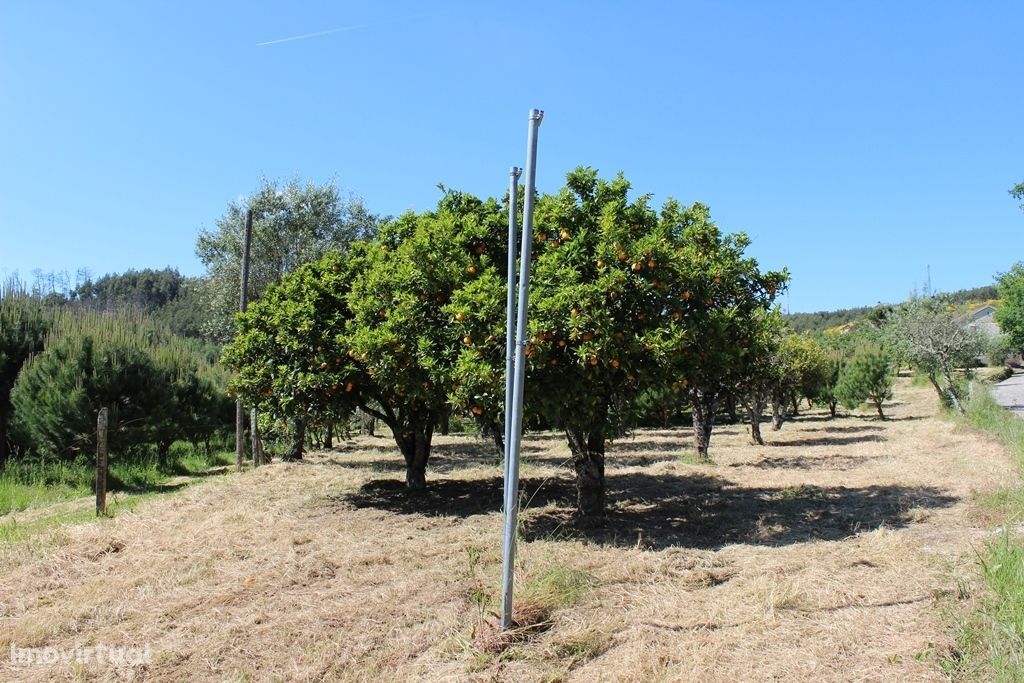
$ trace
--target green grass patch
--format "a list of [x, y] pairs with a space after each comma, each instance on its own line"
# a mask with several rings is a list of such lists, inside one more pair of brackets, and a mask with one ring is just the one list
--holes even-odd
[[682, 464], [688, 465], [699, 466], [714, 465], [715, 463], [711, 457], [700, 457], [696, 451], [687, 450], [677, 456], [677, 461]]
[[[64, 526], [86, 523], [96, 519], [95, 508], [91, 506], [86, 508], [62, 511], [37, 517], [27, 522], [20, 522], [15, 519], [0, 523], [0, 544], [9, 546], [22, 543], [41, 533]], [[134, 511], [142, 501], [155, 495], [154, 493], [127, 496], [121, 495], [108, 499], [106, 517], [111, 518], [123, 513]]]
[[536, 604], [548, 612], [569, 607], [575, 604], [592, 588], [596, 581], [592, 575], [582, 570], [560, 566], [549, 570], [537, 576], [528, 578], [526, 584], [523, 588], [523, 596], [525, 600]]
[[[95, 467], [87, 458], [74, 461], [53, 461], [42, 459], [12, 460], [0, 469], [0, 515], [75, 499], [91, 495], [94, 491]], [[173, 445], [166, 464], [162, 467], [155, 455], [144, 455], [131, 458], [114, 456], [111, 460], [108, 475], [108, 491], [139, 493], [164, 489], [168, 481], [176, 476], [202, 476], [214, 468], [234, 464], [234, 454], [226, 451], [212, 451], [208, 453], [181, 441]]]
[[[971, 613], [958, 619], [955, 651], [944, 663], [948, 673], [962, 679], [1011, 682], [1024, 680], [1024, 542], [1019, 531], [1024, 518], [1024, 487], [1006, 488], [984, 500], [983, 504], [996, 509], [1005, 531], [986, 548], [981, 559], [981, 565], [984, 590], [977, 598]], [[978, 386], [964, 416], [955, 418], [960, 422], [996, 437], [1011, 451], [1020, 467], [1024, 470], [1024, 420], [1006, 411], [995, 402], [984, 386]]]
[[7, 463], [0, 472], [0, 515], [29, 508], [84, 496], [92, 492], [94, 474], [83, 467], [73, 463], [21, 462], [12, 461]]

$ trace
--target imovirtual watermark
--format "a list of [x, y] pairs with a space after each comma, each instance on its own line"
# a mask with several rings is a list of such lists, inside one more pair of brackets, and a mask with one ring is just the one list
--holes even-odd
[[102, 666], [123, 667], [131, 667], [145, 665], [151, 661], [151, 649], [148, 644], [144, 647], [109, 646], [102, 644], [84, 647], [75, 647], [70, 649], [53, 647], [19, 647], [13, 642], [10, 646], [10, 663], [16, 666], [37, 666], [75, 663], [80, 664], [98, 664]]

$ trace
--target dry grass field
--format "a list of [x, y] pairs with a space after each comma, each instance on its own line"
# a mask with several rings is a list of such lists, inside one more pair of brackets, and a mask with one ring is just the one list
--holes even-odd
[[[438, 438], [429, 474], [430, 492], [415, 499], [403, 494], [401, 461], [389, 439], [361, 438], [299, 464], [281, 464], [218, 478], [144, 503], [109, 520], [64, 527], [7, 545], [0, 563], [0, 680], [316, 681], [424, 680], [535, 681], [944, 681], [941, 660], [953, 645], [942, 612], [959, 608], [974, 588], [977, 556], [990, 524], [977, 500], [1018, 476], [1001, 446], [937, 418], [933, 393], [903, 383], [883, 423], [865, 413], [831, 420], [811, 410], [778, 432], [765, 431], [768, 446], [751, 446], [742, 425], [715, 428], [711, 464], [687, 464], [688, 433], [645, 429], [613, 445], [608, 458], [609, 517], [602, 529], [578, 529], [572, 525], [572, 481], [565, 441], [557, 434], [532, 435], [525, 443], [519, 581], [523, 605], [543, 605], [546, 622], [498, 654], [485, 648], [486, 618], [497, 607], [501, 524], [501, 466], [485, 444], [469, 436]], [[151, 646], [148, 665], [119, 669], [92, 665], [12, 666], [6, 653], [11, 646], [72, 648], [97, 644]]]

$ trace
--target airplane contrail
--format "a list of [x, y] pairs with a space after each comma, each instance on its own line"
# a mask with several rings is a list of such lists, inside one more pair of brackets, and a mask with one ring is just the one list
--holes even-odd
[[256, 46], [266, 46], [301, 40], [364, 28], [372, 27], [405, 19], [412, 19], [421, 17], [425, 15], [413, 15], [415, 16], [406, 17], [389, 21], [380, 21], [340, 27], [328, 30], [304, 34], [267, 41], [257, 43]]

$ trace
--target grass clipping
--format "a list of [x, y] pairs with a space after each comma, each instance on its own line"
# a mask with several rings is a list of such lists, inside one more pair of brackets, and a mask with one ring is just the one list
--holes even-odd
[[503, 629], [500, 616], [491, 615], [477, 626], [473, 639], [475, 647], [482, 652], [493, 654], [500, 653], [512, 645], [522, 643], [534, 635], [548, 630], [553, 623], [552, 616], [557, 610], [574, 606], [597, 582], [592, 575], [584, 571], [565, 567], [556, 567], [545, 572], [535, 579], [527, 581], [521, 598], [513, 603], [510, 629]]

